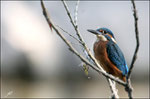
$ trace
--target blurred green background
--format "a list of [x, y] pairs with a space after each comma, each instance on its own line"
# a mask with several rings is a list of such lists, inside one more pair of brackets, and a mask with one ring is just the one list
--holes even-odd
[[[43, 15], [41, 7], [39, 1], [1, 1], [1, 97], [20, 98], [69, 98], [106, 98], [110, 97], [111, 92], [110, 92], [108, 84], [104, 76], [98, 74], [90, 68], [88, 77], [85, 75], [81, 66], [80, 67], [81, 62], [76, 56], [69, 51], [67, 46], [66, 46], [55, 32], [51, 32]], [[106, 27], [112, 30], [118, 43], [124, 54], [128, 65], [130, 65], [133, 54], [135, 47], [135, 43], [134, 22], [131, 1], [81, 1], [79, 5], [78, 20], [79, 28], [84, 39], [91, 51], [93, 50], [93, 44], [96, 39], [95, 36], [87, 32], [87, 29], [96, 29], [99, 27]], [[148, 98], [149, 96], [149, 1], [136, 1], [137, 10], [139, 19], [139, 25], [140, 47], [137, 60], [135, 66], [133, 70], [131, 79], [133, 88], [133, 97]], [[63, 6], [62, 2], [58, 1], [45, 1], [45, 5], [54, 23], [60, 26], [71, 34], [75, 35], [73, 28]], [[83, 54], [81, 48], [77, 42], [64, 33], [63, 33], [72, 43], [75, 48], [77, 48], [80, 53]], [[69, 1], [67, 3], [70, 9], [72, 16], [74, 16], [74, 11], [76, 3], [75, 1]], [[117, 85], [119, 92], [119, 97], [127, 97], [127, 94], [122, 86]]]

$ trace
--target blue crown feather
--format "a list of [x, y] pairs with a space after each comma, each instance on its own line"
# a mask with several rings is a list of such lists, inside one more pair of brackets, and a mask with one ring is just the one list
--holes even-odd
[[109, 34], [115, 39], [115, 38], [112, 31], [107, 28], [104, 27], [102, 28], [97, 29], [97, 31], [103, 30], [107, 32]]

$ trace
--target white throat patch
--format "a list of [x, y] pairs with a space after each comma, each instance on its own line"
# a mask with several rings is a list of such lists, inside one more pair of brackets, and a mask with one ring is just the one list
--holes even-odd
[[105, 36], [101, 35], [97, 35], [97, 43], [99, 40], [103, 41], [107, 41], [107, 38]]
[[[97, 35], [97, 39], [96, 42], [99, 42], [100, 40], [103, 41], [108, 41], [106, 37], [102, 35]], [[111, 38], [114, 43], [116, 43], [116, 41], [112, 36]]]

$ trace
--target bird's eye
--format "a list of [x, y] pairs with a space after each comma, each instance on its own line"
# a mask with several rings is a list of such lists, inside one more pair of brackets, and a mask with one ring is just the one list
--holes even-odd
[[105, 34], [108, 32], [104, 31], [104, 35]]
[[106, 34], [108, 32], [104, 31], [102, 33]]
[[102, 32], [104, 34], [108, 33], [107, 32], [103, 30], [100, 30], [100, 32]]

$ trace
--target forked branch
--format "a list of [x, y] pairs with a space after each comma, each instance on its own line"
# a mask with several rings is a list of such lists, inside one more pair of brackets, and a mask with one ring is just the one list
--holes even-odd
[[109, 74], [104, 71], [101, 70], [96, 66], [92, 64], [86, 59], [78, 53], [78, 52], [71, 44], [59, 31], [52, 22], [49, 17], [43, 2], [43, 0], [41, 0], [41, 5], [43, 12], [43, 14], [48, 24], [51, 24], [52, 27], [57, 34], [58, 36], [59, 34], [59, 36], [69, 48], [71, 52], [73, 52], [77, 57], [78, 55], [79, 59], [82, 59], [80, 60], [84, 62], [91, 67], [93, 69], [99, 73], [101, 73], [106, 77], [110, 78], [110, 79], [115, 81], [120, 84], [124, 86], [127, 84], [121, 80], [120, 79], [113, 76]]
[[135, 50], [131, 63], [127, 77], [127, 81], [126, 84], [127, 82], [126, 89], [126, 90], [128, 93], [129, 98], [132, 99], [133, 98], [132, 93], [133, 87], [132, 89], [131, 83], [131, 79], [130, 81], [131, 75], [131, 73], [134, 66], [134, 64], [137, 58], [137, 54], [139, 49], [140, 44], [139, 39], [138, 22], [138, 19], [136, 7], [134, 0], [131, 0], [131, 1], [133, 8], [134, 23], [135, 29], [135, 33], [136, 37], [135, 35], [136, 39], [136, 46]]
[[[83, 47], [87, 53], [88, 55], [88, 57], [90, 57], [94, 63], [94, 64], [91, 63], [85, 58], [81, 55], [79, 53], [72, 45], [60, 32], [55, 26], [51, 20], [50, 19], [47, 12], [43, 2], [43, 0], [41, 0], [41, 6], [43, 11], [43, 15], [44, 15], [47, 22], [51, 29], [52, 27], [54, 30], [65, 43], [69, 48], [71, 52], [72, 52], [78, 57], [79, 57], [80, 60], [88, 65], [93, 69], [99, 73], [101, 73], [107, 78], [109, 82], [110, 87], [112, 91], [112, 92], [114, 95], [118, 93], [116, 92], [118, 91], [113, 91], [116, 90], [114, 86], [115, 86], [114, 82], [113, 81], [117, 82], [118, 83], [122, 85], [126, 88], [126, 90], [128, 93], [129, 98], [132, 98], [132, 88], [130, 82], [131, 84], [130, 80], [130, 76], [136, 60], [137, 54], [139, 47], [139, 38], [138, 34], [139, 36], [138, 27], [138, 21], [137, 23], [138, 19], [137, 16], [136, 7], [134, 1], [135, 0], [131, 0], [133, 5], [133, 9], [135, 22], [135, 26], [136, 42], [137, 43], [133, 58], [131, 64], [130, 69], [129, 67], [129, 72], [127, 76], [127, 82], [124, 82], [118, 78], [115, 77], [105, 72], [101, 66], [99, 64], [90, 51], [82, 38], [81, 34], [80, 36], [80, 31], [78, 30], [77, 17], [78, 5], [78, 1], [77, 3], [75, 12], [76, 14], [75, 13], [75, 18], [74, 22], [71, 16], [70, 12], [66, 3], [64, 0], [62, 0], [63, 3], [69, 18], [71, 23], [73, 26], [76, 32], [76, 34], [78, 37], [78, 39], [76, 38], [72, 35], [71, 35], [67, 32], [68, 36], [69, 35], [78, 41], [79, 41], [79, 42]], [[118, 98], [118, 96], [116, 95], [114, 98]], [[62, 29], [65, 33], [67, 31], [65, 31]], [[111, 80], [110, 80], [108, 79], [111, 79]], [[114, 80], [112, 81], [110, 81], [112, 80]]]

